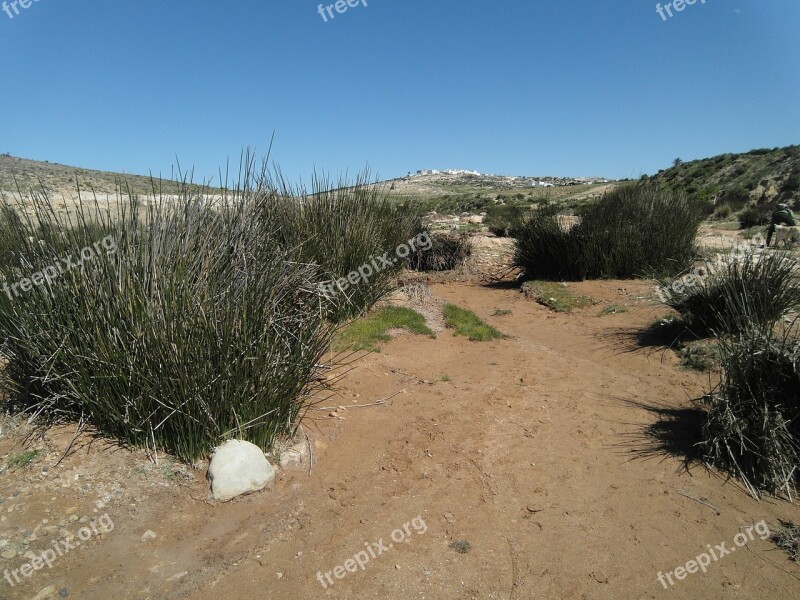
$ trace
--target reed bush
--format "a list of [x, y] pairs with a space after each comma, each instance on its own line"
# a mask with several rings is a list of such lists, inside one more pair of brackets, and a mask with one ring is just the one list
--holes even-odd
[[[737, 254], [721, 255], [722, 260], [705, 263], [701, 270], [704, 275], [692, 277], [692, 284], [683, 287], [680, 293], [668, 291], [664, 301], [681, 314], [683, 321], [694, 334], [701, 337], [717, 334], [738, 333], [755, 326], [772, 327], [788, 312], [800, 304], [800, 283], [798, 279], [796, 259], [786, 251], [760, 253], [749, 250]], [[662, 289], [670, 290], [670, 282], [662, 281]]]
[[[287, 249], [296, 249], [303, 261], [319, 266], [319, 277], [324, 281], [333, 281], [350, 273], [369, 263], [374, 258], [388, 253], [392, 258], [397, 247], [423, 231], [421, 219], [410, 203], [399, 203], [389, 198], [384, 187], [369, 183], [369, 173], [362, 173], [353, 184], [343, 180], [334, 183], [327, 178], [315, 177], [311, 190], [292, 188], [279, 178], [264, 187], [272, 191], [261, 198], [259, 211], [261, 219], [275, 224], [281, 246]], [[338, 294], [326, 304], [328, 317], [338, 322], [362, 314], [391, 289], [393, 276], [403, 267], [403, 261], [398, 261], [393, 267], [380, 270], [371, 276], [369, 282], [350, 287], [346, 294]]]
[[432, 271], [437, 272], [451, 270], [465, 264], [472, 254], [473, 247], [471, 239], [468, 234], [455, 232], [453, 233], [437, 233], [430, 236], [431, 242], [429, 249], [419, 248], [412, 252], [408, 259], [408, 265], [410, 269], [418, 271]]
[[702, 440], [699, 445], [707, 462], [741, 479], [749, 491], [756, 497], [764, 493], [794, 495], [800, 463], [800, 342], [789, 333], [775, 334], [772, 328], [753, 327], [733, 335], [720, 338], [719, 347], [723, 375], [718, 387], [702, 400], [708, 414], [702, 429]]
[[[9, 361], [6, 374], [12, 386], [14, 408], [49, 418], [79, 421], [124, 443], [167, 451], [189, 462], [207, 455], [216, 444], [229, 437], [241, 437], [267, 449], [279, 435], [292, 435], [314, 392], [317, 373], [334, 329], [318, 285], [330, 273], [341, 273], [414, 227], [405, 209], [380, 204], [362, 189], [350, 190], [343, 200], [321, 189], [315, 198], [291, 197], [260, 179], [216, 197], [184, 190], [180, 197], [120, 202], [115, 210], [95, 204], [81, 205], [74, 216], [62, 217], [46, 194], [36, 196], [31, 211], [4, 200], [2, 284], [6, 286], [0, 296], [0, 351]], [[365, 291], [362, 307], [381, 294], [379, 288]], [[74, 260], [79, 266], [53, 272], [66, 259]]]
[[682, 195], [650, 186], [628, 185], [608, 193], [596, 204], [588, 206], [582, 213], [581, 222], [568, 230], [562, 229], [556, 216], [548, 214], [537, 214], [525, 221], [516, 231], [515, 264], [531, 279], [580, 280], [602, 278], [622, 278], [674, 274], [688, 267], [696, 251], [695, 241], [702, 216], [696, 205]]
[[515, 232], [522, 224], [531, 211], [522, 206], [512, 205], [498, 205], [487, 208], [487, 215], [484, 223], [491, 233], [499, 237], [513, 237]]

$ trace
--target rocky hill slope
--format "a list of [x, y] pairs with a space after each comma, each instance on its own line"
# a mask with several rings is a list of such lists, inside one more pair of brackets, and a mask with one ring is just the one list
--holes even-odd
[[[76, 191], [79, 184], [81, 189], [106, 194], [114, 194], [121, 185], [123, 191], [138, 194], [152, 194], [154, 182], [149, 176], [132, 175], [88, 169], [15, 157], [4, 153], [0, 158], [0, 191], [11, 192], [21, 191], [26, 193], [32, 190], [37, 191], [45, 190], [49, 193], [71, 193]], [[160, 185], [164, 194], [177, 194], [179, 186], [177, 182], [169, 180], [155, 181], [156, 186]]]
[[673, 167], [659, 172], [652, 177], [643, 176], [644, 180], [655, 181], [672, 189], [685, 192], [709, 203], [742, 205], [752, 202], [759, 204], [775, 204], [779, 202], [800, 205], [800, 144], [782, 148], [758, 149], [742, 154], [724, 154], [710, 158], [685, 162], [676, 159]]

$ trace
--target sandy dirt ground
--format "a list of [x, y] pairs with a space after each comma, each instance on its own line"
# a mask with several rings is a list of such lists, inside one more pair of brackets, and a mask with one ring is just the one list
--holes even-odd
[[[680, 368], [672, 351], [637, 346], [634, 333], [664, 313], [651, 302], [652, 288], [647, 283], [605, 281], [573, 285], [576, 291], [598, 299], [598, 304], [570, 314], [556, 314], [524, 297], [518, 290], [467, 283], [433, 284], [433, 297], [470, 308], [511, 338], [478, 344], [444, 331], [434, 339], [406, 334], [352, 363], [332, 398], [303, 423], [313, 449], [313, 469], [307, 463], [280, 472], [269, 490], [222, 504], [209, 503], [204, 470], [180, 466], [162, 457], [157, 466], [139, 453], [81, 437], [61, 463], [54, 467], [73, 435], [66, 426], [22, 442], [24, 427], [5, 422], [0, 439], [0, 456], [6, 457], [33, 446], [42, 450], [32, 465], [0, 475], [0, 568], [14, 570], [53, 544], [86, 528], [90, 538], [12, 586], [0, 580], [0, 598], [178, 599], [200, 600], [270, 598], [526, 599], [791, 598], [800, 597], [800, 568], [758, 534], [738, 548], [734, 538], [763, 519], [772, 527], [779, 518], [800, 521], [798, 506], [776, 499], [753, 500], [739, 485], [691, 460], [698, 419], [689, 400], [703, 394], [709, 376]], [[734, 550], [699, 571], [665, 586], [656, 579], [722, 543]], [[90, 527], [105, 515], [114, 529], [93, 534]], [[627, 312], [600, 316], [602, 307], [612, 304], [627, 306]], [[492, 316], [496, 309], [512, 311], [506, 316]], [[390, 397], [383, 405], [363, 406]]]

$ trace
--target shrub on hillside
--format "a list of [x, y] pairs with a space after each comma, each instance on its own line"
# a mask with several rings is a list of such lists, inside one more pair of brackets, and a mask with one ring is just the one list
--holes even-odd
[[607, 194], [597, 203], [586, 208], [581, 223], [566, 231], [560, 227], [557, 217], [549, 215], [536, 215], [527, 220], [516, 232], [515, 264], [530, 278], [567, 280], [601, 278], [626, 278], [656, 274], [672, 274], [688, 267], [695, 252], [695, 240], [702, 217], [696, 206], [682, 195], [648, 186], [625, 186]]
[[716, 220], [724, 220], [731, 216], [732, 211], [731, 206], [727, 204], [723, 204], [716, 209], [713, 214], [713, 218]]
[[521, 206], [505, 205], [491, 207], [487, 209], [487, 215], [484, 223], [488, 228], [490, 232], [499, 237], [513, 237], [515, 230], [519, 228], [530, 211]]
[[783, 183], [781, 191], [785, 193], [792, 193], [800, 191], [800, 169], [795, 168], [792, 172]]
[[748, 229], [754, 227], [767, 225], [770, 221], [770, 212], [768, 208], [764, 206], [759, 206], [751, 205], [740, 212], [738, 218], [741, 229]]

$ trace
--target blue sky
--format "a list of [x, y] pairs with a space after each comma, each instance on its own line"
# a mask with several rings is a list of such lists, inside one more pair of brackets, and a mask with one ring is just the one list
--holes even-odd
[[275, 130], [274, 158], [289, 178], [306, 177], [315, 169], [336, 174], [370, 168], [385, 179], [423, 168], [467, 168], [495, 174], [634, 177], [668, 166], [675, 157], [686, 159], [800, 142], [800, 1], [791, 0], [700, 0], [664, 21], [651, 0], [369, 0], [325, 22], [311, 0], [38, 0], [11, 18], [0, 11], [0, 50], [3, 56], [0, 152], [92, 168], [168, 175], [177, 157], [183, 167], [195, 166], [196, 179], [216, 174], [228, 159], [235, 163], [245, 146], [264, 151]]

